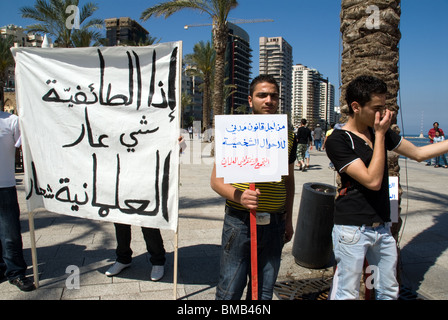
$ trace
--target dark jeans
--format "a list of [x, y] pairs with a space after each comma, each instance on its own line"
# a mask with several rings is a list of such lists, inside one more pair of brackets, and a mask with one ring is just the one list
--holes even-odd
[[[146, 245], [147, 249], [151, 256], [150, 261], [152, 265], [165, 265], [165, 250], [163, 244], [163, 240], [159, 229], [157, 229], [142, 227], [142, 231]], [[117, 247], [116, 251], [117, 257], [117, 261], [124, 264], [129, 264], [132, 260], [132, 251], [130, 246], [131, 242], [131, 226], [123, 224], [115, 223], [116, 236], [117, 242]]]
[[[244, 290], [250, 278], [251, 268], [250, 241], [250, 213], [231, 209], [226, 206], [226, 213], [223, 226], [219, 282], [217, 286], [216, 295], [216, 300], [240, 300]], [[268, 300], [272, 299], [274, 287], [280, 267], [281, 255], [284, 243], [285, 224], [284, 215], [278, 214], [271, 214], [271, 223], [267, 225], [257, 225], [257, 235], [258, 293], [258, 300]], [[246, 298], [251, 299], [251, 282], [249, 281]]]
[[27, 268], [23, 255], [23, 250], [20, 220], [20, 211], [17, 196], [16, 187], [10, 187], [6, 188], [0, 188], [0, 267], [5, 269], [5, 276], [10, 280], [11, 280], [20, 276], [24, 276]]

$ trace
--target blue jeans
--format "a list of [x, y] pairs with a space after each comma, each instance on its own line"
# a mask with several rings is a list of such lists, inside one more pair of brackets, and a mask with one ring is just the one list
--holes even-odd
[[314, 142], [316, 150], [320, 150], [322, 146], [322, 140], [320, 139], [315, 139]]
[[[396, 279], [397, 249], [395, 240], [391, 234], [389, 225], [382, 225], [376, 228], [363, 226], [334, 225], [333, 232], [333, 242], [335, 259], [337, 264], [330, 295], [330, 299], [334, 300], [353, 299], [358, 299], [360, 282], [363, 270], [364, 260], [366, 258], [370, 267], [373, 271], [372, 276], [374, 280], [373, 287], [375, 290], [377, 300], [393, 300], [398, 298], [399, 287]], [[366, 281], [366, 286], [373, 284]]]
[[10, 280], [11, 280], [20, 276], [24, 276], [27, 268], [23, 255], [23, 250], [20, 220], [20, 211], [18, 203], [16, 187], [9, 187], [7, 188], [0, 188], [0, 264], [5, 265], [6, 269], [5, 275]]
[[[446, 156], [444, 153], [443, 155], [441, 155], [437, 157], [436, 158], [436, 165], [445, 165], [445, 166], [448, 165], [447, 161]], [[443, 161], [443, 164], [442, 163]]]
[[[250, 280], [251, 268], [250, 245], [250, 214], [246, 212], [231, 209], [226, 206], [226, 213], [223, 226], [219, 282], [217, 286], [216, 295], [217, 300], [240, 300], [249, 278], [249, 281], [246, 298], [251, 299], [251, 284]], [[272, 299], [274, 287], [280, 267], [281, 253], [284, 244], [285, 222], [282, 214], [271, 214], [271, 224], [257, 226], [258, 276], [258, 299], [263, 300], [268, 300]]]

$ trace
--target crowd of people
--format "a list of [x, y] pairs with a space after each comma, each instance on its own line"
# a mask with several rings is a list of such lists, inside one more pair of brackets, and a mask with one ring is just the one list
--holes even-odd
[[[390, 230], [391, 224], [386, 151], [391, 150], [419, 162], [441, 156], [448, 152], [448, 142], [443, 139], [443, 131], [434, 123], [434, 134], [429, 134], [433, 143], [419, 148], [390, 129], [393, 113], [386, 108], [387, 85], [381, 80], [371, 76], [360, 76], [352, 81], [347, 88], [345, 99], [349, 108], [348, 120], [342, 128], [336, 129], [334, 124], [326, 133], [317, 124], [311, 133], [304, 118], [296, 132], [288, 131], [288, 165], [289, 173], [276, 182], [255, 183], [256, 187], [253, 191], [247, 183], [225, 184], [223, 178], [216, 177], [216, 166], [211, 172], [210, 187], [226, 200], [224, 211], [219, 278], [216, 290], [216, 300], [241, 300], [245, 288], [249, 299], [252, 295], [251, 276], [250, 214], [252, 209], [268, 218], [257, 223], [258, 299], [272, 300], [274, 286], [279, 272], [283, 245], [292, 239], [294, 234], [292, 216], [295, 189], [294, 166], [296, 160], [302, 171], [307, 169], [306, 154], [313, 142], [317, 151], [325, 150], [330, 162], [341, 178], [334, 204], [333, 248], [335, 257], [335, 270], [330, 299], [359, 299], [359, 286], [365, 258], [370, 265], [376, 265], [380, 274], [375, 292], [377, 299], [397, 299], [399, 290], [396, 276], [397, 246]], [[5, 278], [25, 292], [35, 289], [33, 282], [25, 276], [26, 264], [23, 258], [15, 175], [15, 150], [21, 143], [17, 116], [0, 112], [0, 218], [0, 278]], [[248, 102], [253, 114], [276, 114], [279, 107], [279, 86], [273, 77], [261, 74], [251, 82]], [[132, 258], [130, 226], [115, 223], [117, 243], [117, 261], [106, 271], [106, 276], [115, 276], [130, 265]], [[156, 281], [162, 278], [165, 253], [159, 229], [141, 228], [153, 266], [151, 279]]]

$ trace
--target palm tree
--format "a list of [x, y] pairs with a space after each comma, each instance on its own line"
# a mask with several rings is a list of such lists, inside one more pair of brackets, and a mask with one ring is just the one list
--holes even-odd
[[[28, 6], [20, 8], [23, 18], [29, 18], [40, 22], [27, 27], [27, 31], [31, 31], [49, 34], [55, 38], [54, 43], [61, 47], [74, 47], [73, 36], [78, 30], [67, 26], [67, 22], [72, 20], [73, 12], [67, 10], [69, 6], [79, 6], [79, 0], [36, 0], [34, 6]], [[89, 2], [79, 9], [79, 23], [81, 30], [86, 30], [92, 28], [102, 28], [104, 23], [102, 19], [94, 19], [88, 20], [98, 8], [95, 4]], [[101, 36], [99, 33], [92, 33], [92, 40], [99, 40]]]
[[377, 76], [387, 83], [389, 91], [387, 99], [387, 107], [396, 114], [398, 110], [397, 97], [399, 86], [398, 67], [399, 53], [398, 44], [401, 38], [401, 33], [399, 27], [401, 11], [400, 0], [375, 1], [376, 6], [369, 6], [370, 1], [364, 0], [360, 1], [348, 0], [342, 0], [341, 5], [341, 29], [343, 47], [341, 69], [341, 96], [340, 105], [344, 106], [341, 110], [344, 114], [349, 110], [344, 101], [345, 91], [346, 87], [350, 81], [360, 75], [365, 74]]
[[181, 96], [181, 127], [183, 127], [183, 117], [185, 109], [187, 106], [192, 104], [193, 100], [192, 96], [187, 93], [186, 91], [182, 91]]
[[185, 64], [192, 66], [188, 70], [188, 74], [190, 75], [199, 77], [203, 82], [202, 86], [203, 96], [203, 102], [202, 106], [203, 116], [203, 128], [208, 129], [210, 122], [210, 102], [212, 77], [214, 72], [215, 59], [216, 55], [214, 50], [210, 42], [205, 43], [202, 41], [194, 45], [193, 53], [185, 56]]
[[104, 41], [102, 37], [101, 33], [95, 30], [91, 30], [83, 28], [83, 29], [78, 30], [74, 30], [74, 31], [71, 36], [71, 40], [74, 47], [90, 47], [92, 44], [93, 41], [93, 46], [97, 46], [101, 45]]
[[214, 82], [213, 107], [214, 115], [218, 115], [223, 113], [223, 91], [225, 72], [225, 54], [228, 35], [227, 22], [228, 16], [230, 11], [238, 5], [238, 0], [170, 0], [156, 5], [145, 10], [141, 15], [141, 19], [145, 21], [154, 15], [158, 17], [163, 15], [166, 18], [179, 11], [186, 9], [192, 9], [205, 14], [209, 15], [212, 20], [213, 42], [214, 48], [216, 52], [215, 69]]
[[[344, 100], [346, 88], [350, 81], [362, 74], [377, 76], [387, 83], [388, 89], [386, 107], [398, 114], [397, 98], [399, 87], [399, 76], [398, 69], [399, 53], [398, 44], [401, 38], [401, 33], [399, 28], [401, 13], [401, 0], [374, 1], [375, 6], [368, 5], [372, 2], [365, 0], [360, 1], [348, 0], [341, 0], [341, 28], [343, 49], [342, 53], [341, 76], [341, 98], [340, 102], [342, 117], [341, 122], [345, 122], [347, 118], [348, 107]], [[399, 176], [398, 154], [388, 151], [389, 176]], [[391, 232], [397, 240], [401, 224], [401, 217], [398, 223], [392, 225]], [[393, 121], [392, 129], [398, 132], [401, 131], [396, 124], [396, 117]], [[400, 185], [400, 199], [403, 192]]]
[[13, 45], [13, 37], [11, 36], [5, 37], [7, 38], [0, 37], [0, 110], [4, 112], [4, 86], [7, 81], [8, 77], [8, 71], [14, 64], [14, 60], [10, 49]]

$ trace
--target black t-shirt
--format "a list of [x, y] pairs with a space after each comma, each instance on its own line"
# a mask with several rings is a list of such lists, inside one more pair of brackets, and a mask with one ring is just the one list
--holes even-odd
[[[326, 147], [326, 151], [329, 158], [341, 176], [341, 185], [336, 196], [334, 212], [334, 223], [336, 224], [360, 226], [364, 224], [370, 225], [375, 222], [390, 222], [390, 208], [388, 176], [387, 159], [385, 161], [383, 178], [381, 188], [378, 192], [368, 189], [344, 172], [340, 173], [343, 169], [358, 159], [361, 159], [368, 168], [373, 155], [373, 149], [360, 137], [346, 130], [334, 130], [332, 134], [327, 138]], [[389, 129], [385, 137], [385, 148], [388, 150], [394, 150], [401, 142], [402, 137]], [[371, 130], [373, 141], [373, 145], [375, 143], [373, 130]]]
[[302, 126], [298, 128], [296, 135], [297, 140], [298, 144], [308, 144], [310, 140], [312, 142], [311, 131], [309, 128]]

